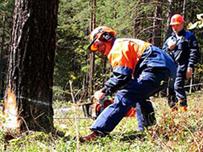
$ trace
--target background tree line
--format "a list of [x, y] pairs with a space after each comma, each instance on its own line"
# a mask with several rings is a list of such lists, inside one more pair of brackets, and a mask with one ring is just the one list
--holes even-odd
[[[63, 100], [70, 100], [69, 80], [73, 80], [73, 87], [78, 94], [76, 99], [82, 99], [90, 95], [89, 90], [89, 80], [90, 78], [88, 74], [91, 68], [94, 68], [93, 78], [94, 76], [93, 85], [93, 89], [98, 89], [110, 75], [111, 68], [106, 63], [106, 59], [102, 59], [95, 56], [94, 61], [94, 66], [90, 68], [90, 55], [87, 49], [88, 41], [88, 35], [90, 31], [91, 23], [91, 12], [95, 13], [95, 26], [106, 25], [116, 29], [118, 33], [118, 37], [130, 37], [142, 39], [150, 42], [160, 47], [165, 39], [171, 31], [169, 24], [169, 20], [172, 15], [179, 12], [185, 16], [186, 23], [197, 21], [196, 14], [203, 13], [203, 4], [201, 0], [135, 0], [94, 0], [96, 5], [94, 11], [92, 5], [93, 0], [60, 0], [59, 2], [58, 19], [56, 52], [54, 74], [54, 99]], [[6, 72], [8, 52], [8, 46], [10, 41], [12, 25], [12, 17], [14, 4], [14, 0], [5, 0], [0, 2], [0, 80], [1, 98], [5, 88], [4, 84], [6, 79], [5, 74]], [[194, 30], [199, 42], [200, 48], [202, 48], [203, 42], [202, 36], [203, 29]], [[202, 78], [202, 56], [198, 71], [200, 75], [196, 75], [201, 82]]]

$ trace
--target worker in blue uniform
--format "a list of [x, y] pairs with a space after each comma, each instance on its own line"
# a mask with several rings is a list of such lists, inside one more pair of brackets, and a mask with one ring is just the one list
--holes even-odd
[[185, 80], [191, 78], [194, 70], [194, 67], [198, 60], [199, 52], [197, 41], [195, 36], [192, 32], [184, 30], [184, 18], [180, 14], [176, 14], [172, 16], [170, 23], [171, 26], [173, 31], [172, 35], [166, 40], [163, 46], [163, 50], [164, 50], [171, 54], [175, 60], [177, 65], [177, 70], [175, 82], [170, 85], [169, 90], [168, 102], [170, 107], [174, 110], [178, 110], [178, 105], [182, 111], [187, 111], [187, 99], [184, 86], [185, 84]]
[[[104, 26], [100, 26], [92, 31], [90, 35], [91, 43], [89, 46], [89, 50], [93, 52], [100, 53], [107, 57], [113, 69], [113, 73], [111, 77], [107, 80], [103, 88], [95, 92], [94, 97], [99, 100], [100, 99], [107, 95], [115, 93], [115, 97], [114, 102], [103, 111], [97, 118], [91, 127], [92, 133], [86, 136], [80, 138], [81, 141], [90, 141], [107, 134], [111, 132], [122, 119], [131, 107], [136, 107], [136, 104], [139, 103], [143, 114], [147, 114], [147, 122], [150, 122], [150, 114], [153, 114], [154, 112], [151, 102], [147, 101], [148, 98], [167, 86], [169, 78], [175, 78], [176, 66], [174, 61], [169, 54], [154, 46], [147, 42], [138, 39], [122, 38], [116, 38], [116, 32], [112, 29], [108, 27]], [[153, 119], [152, 124], [154, 123], [155, 119]]]

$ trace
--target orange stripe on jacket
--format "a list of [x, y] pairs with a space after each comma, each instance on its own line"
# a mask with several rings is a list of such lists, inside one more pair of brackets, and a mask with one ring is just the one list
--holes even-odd
[[140, 58], [143, 53], [151, 44], [138, 39], [133, 39], [123, 38], [119, 38], [121, 39], [116, 39], [112, 48], [108, 56], [108, 58], [113, 68], [117, 66], [127, 67], [133, 70], [134, 70], [135, 67]]

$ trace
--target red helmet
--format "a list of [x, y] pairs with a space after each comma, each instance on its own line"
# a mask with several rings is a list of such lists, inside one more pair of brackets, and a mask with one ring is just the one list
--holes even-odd
[[178, 25], [184, 23], [184, 17], [179, 14], [176, 14], [171, 17], [170, 25]]
[[88, 47], [89, 50], [93, 51], [97, 51], [97, 48], [93, 45], [96, 40], [105, 41], [107, 41], [116, 36], [116, 31], [115, 31], [112, 29], [106, 26], [100, 26], [96, 28], [91, 32], [90, 36], [90, 40], [91, 42], [89, 46]]

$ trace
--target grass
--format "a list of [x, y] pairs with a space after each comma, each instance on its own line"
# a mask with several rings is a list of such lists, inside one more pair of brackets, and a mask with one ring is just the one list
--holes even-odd
[[[80, 143], [78, 148], [75, 140], [73, 139], [76, 134], [76, 126], [74, 118], [75, 114], [71, 107], [71, 105], [58, 102], [53, 106], [58, 108], [66, 106], [71, 110], [64, 112], [59, 111], [55, 113], [55, 118], [54, 123], [56, 128], [66, 133], [65, 137], [60, 137], [50, 134], [46, 134], [42, 132], [34, 132], [28, 135], [23, 135], [18, 138], [10, 140], [7, 144], [3, 141], [4, 133], [0, 131], [0, 151], [17, 152], [62, 152], [72, 152], [76, 151], [87, 152], [158, 152], [168, 152], [172, 151], [177, 152], [202, 152], [203, 150], [203, 91], [199, 92], [196, 92], [188, 96], [189, 111], [185, 112], [176, 112], [172, 113], [167, 105], [165, 98], [154, 98], [153, 102], [155, 109], [158, 123], [143, 133], [137, 133], [136, 131], [137, 123], [135, 118], [124, 118], [111, 134], [108, 136], [89, 143]], [[80, 135], [85, 135], [90, 133], [89, 127], [94, 121], [90, 119], [78, 119], [77, 123]], [[83, 117], [82, 109], [77, 109], [76, 113], [77, 117]]]

